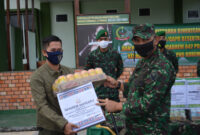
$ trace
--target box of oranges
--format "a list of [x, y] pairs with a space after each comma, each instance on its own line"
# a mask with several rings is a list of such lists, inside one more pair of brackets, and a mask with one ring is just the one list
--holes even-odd
[[55, 94], [57, 93], [71, 89], [75, 87], [83, 85], [87, 83], [92, 82], [94, 86], [97, 86], [103, 84], [103, 83], [106, 79], [106, 75], [105, 74], [102, 70], [101, 68], [94, 68], [96, 69], [84, 70], [80, 72], [77, 72], [73, 74], [63, 75], [58, 77], [55, 81], [52, 87]]

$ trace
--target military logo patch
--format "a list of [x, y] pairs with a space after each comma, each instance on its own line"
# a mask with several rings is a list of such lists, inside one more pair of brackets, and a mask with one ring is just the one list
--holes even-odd
[[[155, 81], [157, 81], [159, 78], [157, 73], [156, 72], [152, 72], [150, 75], [150, 78]], [[162, 79], [161, 77], [160, 79]]]

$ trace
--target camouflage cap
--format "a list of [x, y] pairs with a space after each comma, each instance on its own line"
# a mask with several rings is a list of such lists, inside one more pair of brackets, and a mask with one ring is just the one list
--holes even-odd
[[102, 30], [99, 30], [96, 36], [97, 41], [100, 37], [108, 37], [108, 31], [104, 29], [100, 29]]
[[133, 29], [133, 37], [139, 37], [146, 40], [147, 39], [148, 39], [153, 35], [155, 35], [155, 29], [153, 24], [145, 23], [147, 24], [140, 24], [136, 25]]
[[158, 36], [165, 36], [166, 35], [165, 31], [160, 31], [155, 34]]

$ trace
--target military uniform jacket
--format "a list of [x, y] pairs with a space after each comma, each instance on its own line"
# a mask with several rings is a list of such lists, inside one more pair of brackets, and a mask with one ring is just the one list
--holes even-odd
[[36, 105], [37, 115], [37, 126], [45, 129], [55, 131], [62, 132], [64, 131], [64, 127], [67, 122], [67, 120], [63, 118], [58, 102], [57, 97], [53, 94], [52, 85], [57, 78], [61, 75], [65, 75], [71, 73], [73, 73], [73, 70], [64, 66], [61, 65], [59, 70], [58, 72], [51, 69], [48, 65], [49, 64], [44, 64], [32, 74], [30, 83], [32, 94], [34, 100]]
[[176, 73], [178, 73], [178, 60], [175, 53], [172, 51], [165, 48], [163, 53], [168, 60], [172, 63], [175, 69]]
[[[123, 64], [122, 59], [119, 53], [118, 52], [111, 49], [107, 49], [109, 50], [106, 52], [101, 52], [99, 48], [94, 51], [91, 52], [87, 58], [86, 63], [87, 61], [85, 68], [87, 70], [93, 68], [99, 67], [102, 68], [102, 69], [105, 74], [110, 76], [116, 79], [122, 74], [123, 70]], [[95, 89], [97, 94], [98, 98], [108, 98], [117, 101], [119, 101], [118, 94], [118, 90], [110, 88], [106, 88], [102, 85], [103, 86], [98, 87]]]
[[129, 80], [129, 83], [124, 85], [125, 91], [126, 93], [128, 90], [128, 96], [127, 100], [123, 105], [123, 111], [126, 117], [126, 127], [128, 131], [128, 135], [142, 135], [151, 134], [149, 135], [167, 134], [169, 118], [170, 104], [170, 90], [175, 80], [175, 71], [171, 63], [157, 50], [156, 50], [151, 57], [147, 59], [143, 59], [139, 61], [134, 71]]

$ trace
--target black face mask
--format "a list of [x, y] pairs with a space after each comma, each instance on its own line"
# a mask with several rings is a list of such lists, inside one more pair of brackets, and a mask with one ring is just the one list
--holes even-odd
[[160, 49], [164, 48], [166, 43], [166, 40], [160, 40], [158, 46]]
[[57, 52], [47, 52], [48, 56], [47, 59], [54, 65], [58, 65], [62, 59], [63, 55], [63, 52], [59, 51], [55, 51]]
[[142, 45], [138, 45], [136, 44], [134, 45], [135, 49], [139, 55], [143, 57], [147, 57], [151, 52], [154, 48], [153, 44], [153, 40], [147, 43]]

